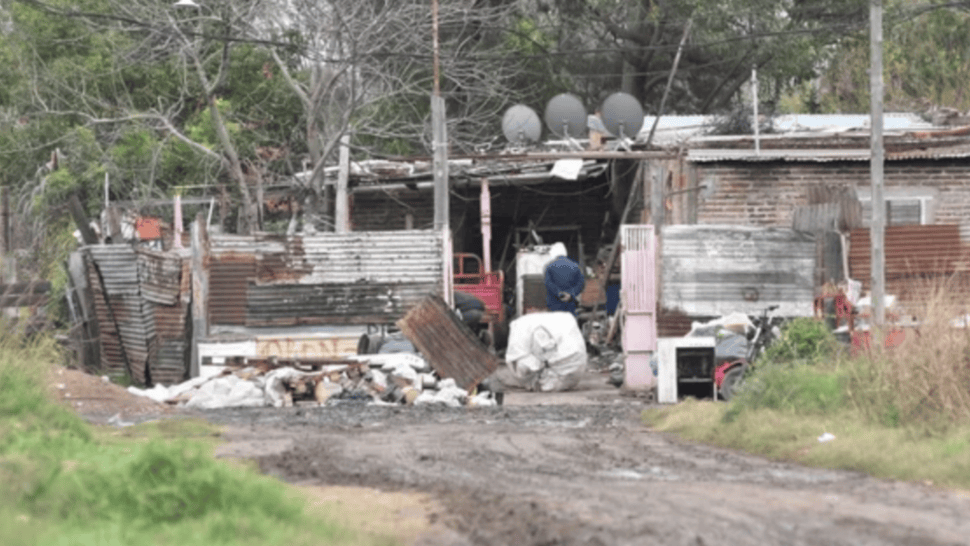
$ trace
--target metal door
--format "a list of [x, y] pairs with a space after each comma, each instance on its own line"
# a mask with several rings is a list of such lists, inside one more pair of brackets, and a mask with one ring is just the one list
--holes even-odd
[[625, 357], [625, 376], [624, 387], [631, 389], [643, 389], [651, 387], [656, 383], [650, 364], [650, 360], [657, 347], [656, 301], [656, 259], [657, 241], [653, 225], [623, 225], [621, 235], [622, 252], [621, 263], [621, 276], [623, 333], [622, 340]]

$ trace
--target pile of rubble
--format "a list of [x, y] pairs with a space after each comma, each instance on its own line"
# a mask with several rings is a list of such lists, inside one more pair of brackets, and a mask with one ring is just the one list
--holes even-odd
[[158, 385], [146, 390], [130, 387], [128, 391], [165, 403], [189, 408], [208, 409], [235, 407], [284, 407], [296, 405], [331, 405], [351, 402], [392, 405], [417, 405], [438, 404], [452, 407], [471, 406], [494, 406], [502, 402], [502, 393], [488, 390], [488, 381], [470, 391], [458, 386], [454, 379], [440, 377], [423, 357], [409, 353], [352, 356], [340, 360], [287, 362], [275, 360], [250, 360], [244, 365], [228, 365], [217, 375], [202, 376], [171, 386]]

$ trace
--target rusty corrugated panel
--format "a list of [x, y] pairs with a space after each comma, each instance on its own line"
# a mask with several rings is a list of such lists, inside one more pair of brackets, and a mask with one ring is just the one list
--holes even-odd
[[778, 314], [785, 316], [812, 316], [815, 289], [813, 277], [816, 265], [816, 242], [813, 234], [786, 229], [723, 225], [678, 225], [662, 227], [662, 267], [661, 300], [664, 307], [677, 308], [692, 316], [718, 316], [734, 312], [756, 315], [771, 305], [779, 305]]
[[153, 383], [170, 384], [181, 382], [188, 376], [190, 330], [188, 323], [189, 308], [191, 297], [191, 269], [190, 260], [182, 259], [180, 265], [179, 297], [174, 305], [151, 305], [154, 316], [158, 349], [150, 364], [150, 373]]
[[252, 255], [231, 253], [212, 257], [210, 268], [209, 289], [209, 319], [212, 324], [225, 325], [246, 325], [247, 287], [249, 281], [256, 278], [256, 258]]
[[174, 305], [180, 298], [182, 279], [183, 261], [188, 258], [172, 252], [161, 253], [145, 249], [136, 249], [140, 292], [147, 301], [164, 305]]
[[278, 283], [266, 285], [249, 284], [247, 295], [246, 325], [251, 326], [322, 324], [354, 324], [391, 323], [398, 319], [430, 293], [441, 293], [440, 285], [429, 286], [423, 283], [397, 283], [391, 284], [359, 283], [293, 284]]
[[209, 286], [210, 321], [214, 324], [237, 325], [275, 325], [392, 322], [429, 293], [443, 293], [444, 266], [442, 234], [429, 230], [335, 233], [289, 237], [260, 235], [249, 237], [216, 235], [210, 241], [212, 255]]
[[187, 378], [188, 343], [183, 339], [160, 341], [157, 355], [151, 367], [151, 375], [153, 383], [170, 385], [182, 382]]
[[500, 360], [488, 350], [456, 316], [440, 296], [430, 295], [408, 311], [406, 315], [396, 323], [405, 335], [418, 349], [442, 378], [453, 378], [460, 387], [470, 391], [500, 366]]
[[143, 302], [140, 296], [125, 294], [115, 296], [109, 295], [108, 300], [112, 310], [128, 362], [132, 378], [137, 383], [146, 384], [150, 382], [149, 369], [149, 362], [157, 348], [155, 332], [154, 318], [148, 308], [149, 304]]
[[[124, 356], [133, 381], [144, 384], [150, 383], [149, 362], [157, 348], [154, 317], [148, 304], [141, 295], [138, 271], [138, 255], [134, 248], [127, 245], [104, 245], [86, 247], [91, 255], [104, 289], [104, 299], [109, 309], [106, 318], [109, 323], [113, 319], [113, 326], [122, 345]], [[99, 326], [104, 323], [99, 320]]]
[[[909, 225], [886, 227], [884, 240], [886, 289], [889, 294], [895, 295], [904, 303], [917, 304], [925, 301], [925, 293], [920, 292], [933, 282], [953, 280], [954, 276], [965, 275], [970, 266], [970, 247], [962, 242], [960, 225]], [[849, 259], [850, 277], [863, 283], [863, 291], [870, 291], [871, 275], [871, 243], [868, 229], [857, 229], [850, 232]], [[955, 282], [952, 289], [966, 291], [967, 283]]]
[[92, 258], [88, 248], [81, 249], [88, 278], [88, 282], [93, 297], [96, 317], [98, 323], [100, 339], [100, 368], [110, 374], [127, 374], [127, 362], [118, 332], [107, 302], [97, 267]]

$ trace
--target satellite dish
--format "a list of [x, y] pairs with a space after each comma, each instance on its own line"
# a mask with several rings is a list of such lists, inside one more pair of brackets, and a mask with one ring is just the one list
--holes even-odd
[[537, 114], [531, 107], [520, 104], [511, 107], [503, 114], [502, 123], [503, 132], [508, 141], [517, 145], [524, 145], [528, 143], [538, 141], [541, 135], [541, 123]]
[[609, 96], [602, 105], [602, 116], [604, 125], [612, 134], [622, 138], [635, 138], [642, 127], [644, 119], [644, 113], [639, 101], [631, 95], [623, 92], [617, 92]]
[[569, 138], [581, 138], [587, 135], [587, 113], [585, 107], [578, 97], [567, 93], [563, 93], [552, 98], [546, 106], [544, 119], [551, 132], [560, 137]]

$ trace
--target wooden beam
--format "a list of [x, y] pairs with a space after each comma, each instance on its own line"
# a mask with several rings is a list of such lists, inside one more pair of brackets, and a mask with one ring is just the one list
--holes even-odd
[[192, 317], [192, 337], [190, 355], [190, 378], [198, 377], [200, 372], [198, 346], [199, 342], [208, 336], [208, 304], [209, 272], [207, 266], [209, 261], [208, 250], [208, 244], [204, 214], [199, 212], [191, 226], [192, 253], [191, 258], [192, 284], [192, 301], [191, 305]]
[[77, 194], [72, 194], [68, 201], [68, 208], [80, 232], [85, 245], [89, 245], [98, 244], [98, 240], [94, 232], [89, 225], [90, 220], [88, 219]]

